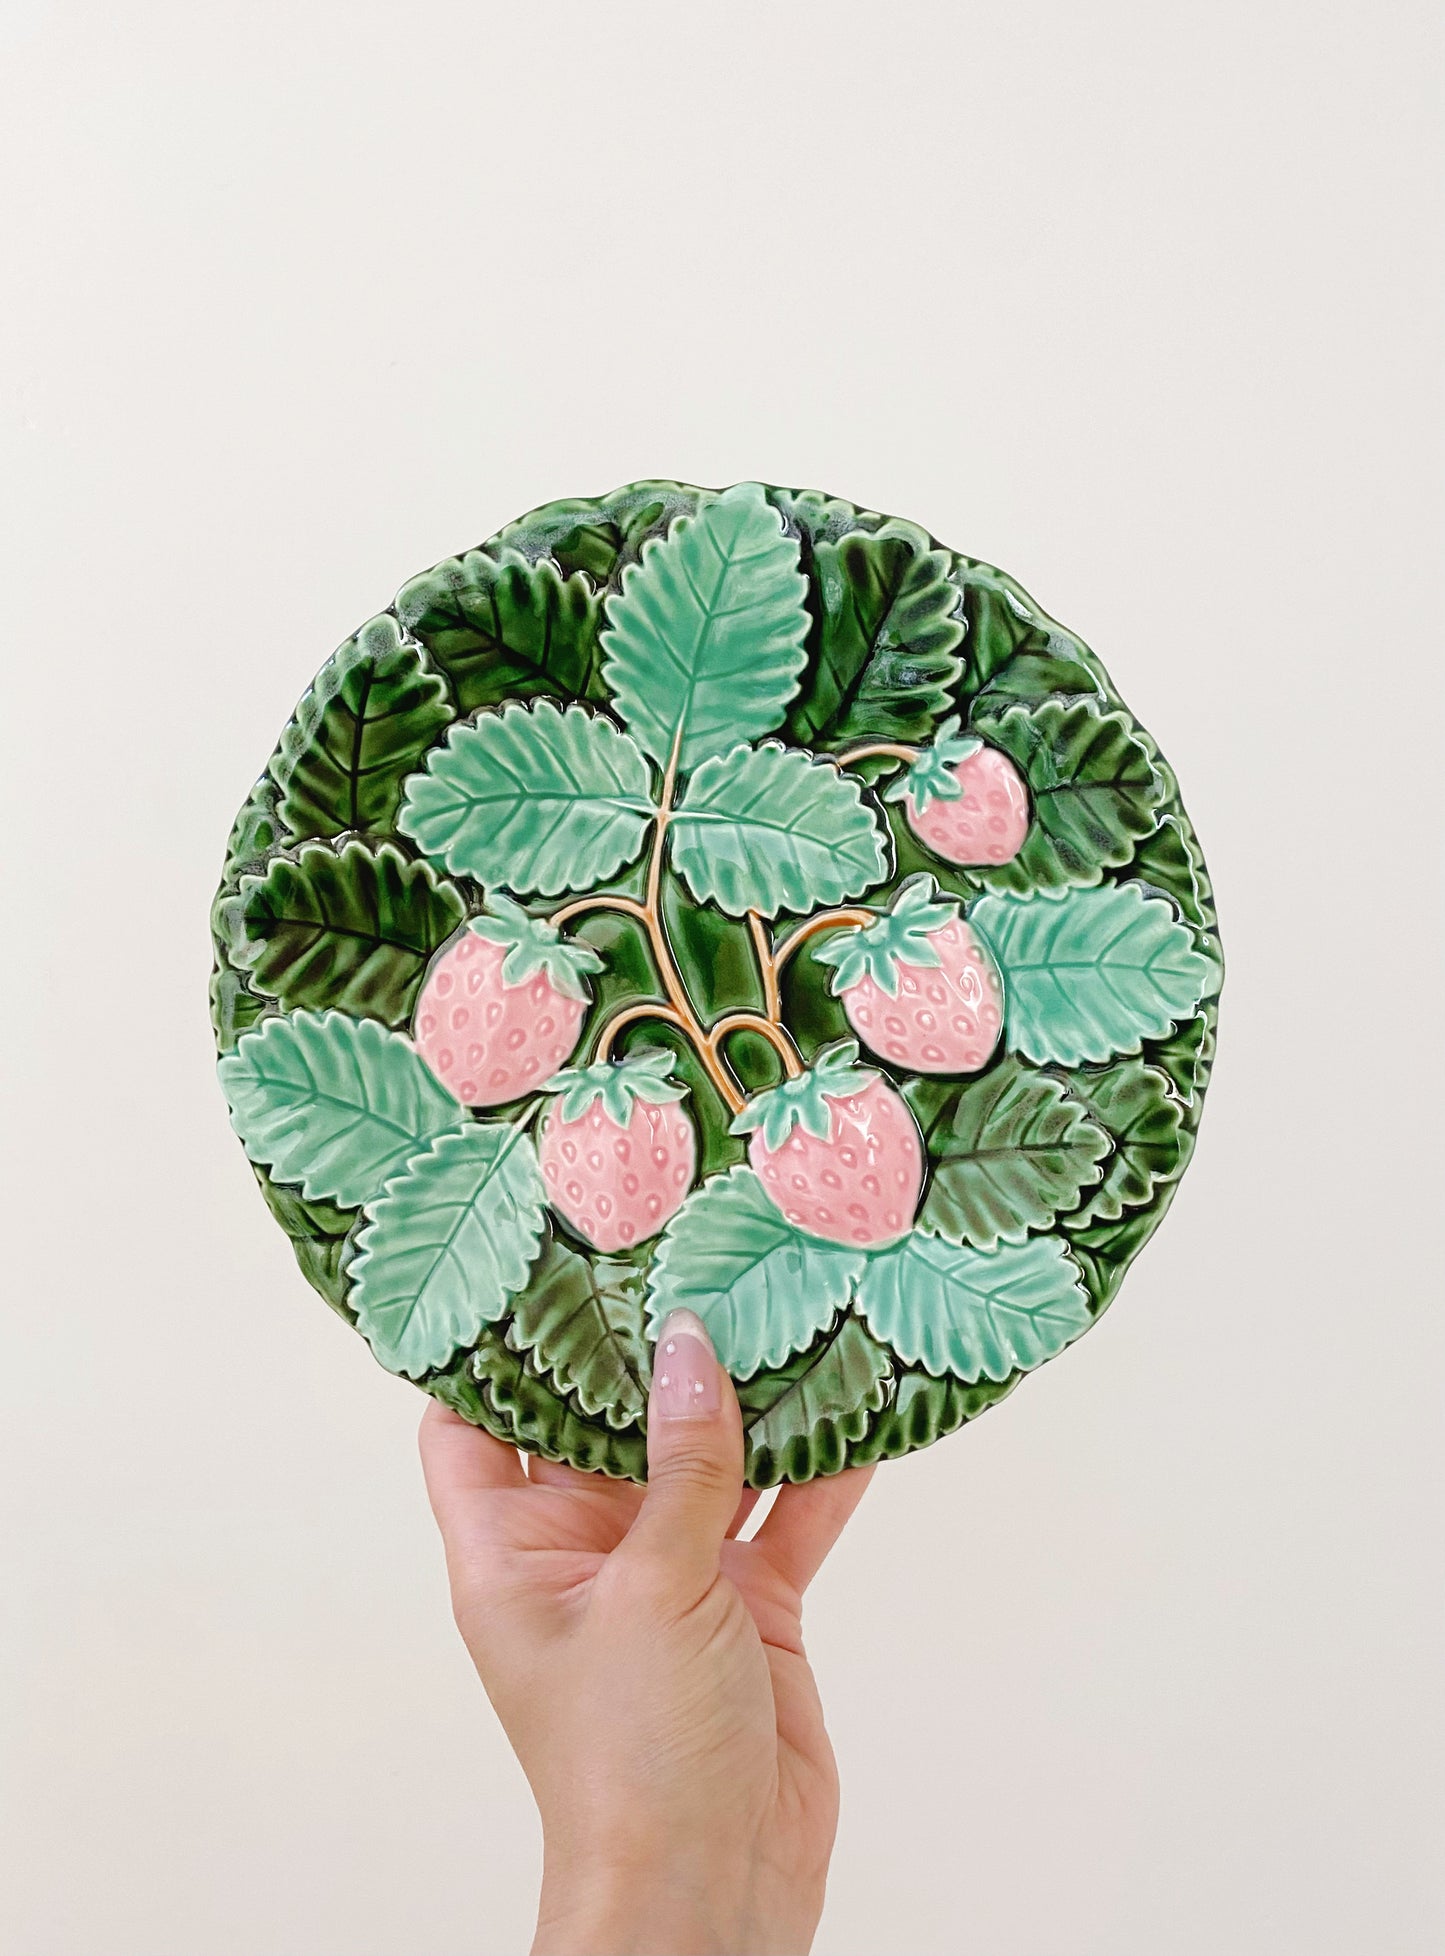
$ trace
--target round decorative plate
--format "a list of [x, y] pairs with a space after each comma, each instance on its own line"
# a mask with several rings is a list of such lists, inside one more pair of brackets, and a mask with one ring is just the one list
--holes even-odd
[[756, 1486], [902, 1454], [958, 1429], [1091, 1326], [1164, 1214], [1191, 1153], [1212, 1058], [1222, 966], [1209, 880], [1172, 773], [1089, 649], [1001, 572], [945, 548], [919, 527], [818, 494], [743, 484], [721, 493], [653, 481], [545, 507], [416, 579], [333, 655], [302, 700], [234, 828], [214, 915], [212, 1003], [224, 1090], [262, 1191], [311, 1284], [366, 1338], [379, 1361], [519, 1446], [612, 1475], [643, 1477], [651, 1336], [673, 1305], [699, 1313], [738, 1386]]

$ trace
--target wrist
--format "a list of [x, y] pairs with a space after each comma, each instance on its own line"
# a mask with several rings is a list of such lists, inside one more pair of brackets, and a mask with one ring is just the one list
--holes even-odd
[[606, 1853], [563, 1847], [550, 1835], [545, 1837], [543, 1879], [532, 1956], [802, 1956], [810, 1948], [824, 1901], [826, 1867], [813, 1880], [795, 1870], [771, 1869], [757, 1857], [731, 1858], [716, 1851], [679, 1852], [676, 1842], [640, 1848], [635, 1840]]

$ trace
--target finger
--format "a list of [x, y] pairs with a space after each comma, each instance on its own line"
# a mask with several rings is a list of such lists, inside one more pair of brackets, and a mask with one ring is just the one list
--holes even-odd
[[726, 1539], [736, 1539], [747, 1522], [761, 1498], [760, 1491], [752, 1488], [745, 1488], [726, 1533]]
[[480, 1508], [489, 1495], [526, 1486], [526, 1479], [516, 1450], [436, 1401], [430, 1400], [423, 1415], [418, 1439], [429, 1502], [448, 1550], [460, 1535], [473, 1532]]
[[644, 1563], [678, 1608], [688, 1608], [705, 1594], [717, 1577], [719, 1552], [742, 1498], [743, 1443], [740, 1412], [732, 1383], [717, 1361], [703, 1322], [689, 1311], [673, 1311], [665, 1319], [656, 1345], [648, 1414], [648, 1484], [637, 1517], [620, 1552], [628, 1563]]
[[775, 1569], [801, 1593], [815, 1577], [865, 1492], [875, 1469], [871, 1465], [797, 1485], [784, 1485], [753, 1540]]
[[599, 1472], [581, 1470], [564, 1463], [551, 1461], [537, 1455], [527, 1457], [527, 1477], [531, 1483], [571, 1494], [579, 1494], [625, 1512], [629, 1519], [642, 1501], [642, 1488], [634, 1483], [611, 1478]]

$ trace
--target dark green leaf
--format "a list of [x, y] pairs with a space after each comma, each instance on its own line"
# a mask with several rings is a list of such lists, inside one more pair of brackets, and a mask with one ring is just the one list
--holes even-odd
[[470, 1365], [479, 1389], [481, 1424], [520, 1447], [586, 1471], [639, 1481], [646, 1479], [646, 1440], [639, 1426], [618, 1430], [582, 1417], [495, 1334], [482, 1333]]
[[395, 603], [401, 623], [423, 643], [450, 684], [461, 714], [509, 701], [543, 695], [565, 702], [606, 699], [600, 679], [600, 600], [586, 576], [564, 576], [545, 558], [532, 562], [514, 550], [502, 549], [494, 554], [479, 549], [446, 561], [404, 586]]
[[1063, 1226], [1068, 1236], [1071, 1250], [1080, 1265], [1096, 1316], [1112, 1301], [1131, 1262], [1158, 1228], [1179, 1186], [1177, 1180], [1160, 1185], [1148, 1207], [1126, 1213], [1119, 1221], [1076, 1227], [1073, 1217], [1064, 1219]]
[[1077, 1224], [1116, 1221], [1123, 1211], [1149, 1202], [1158, 1183], [1174, 1179], [1182, 1170], [1192, 1149], [1193, 1137], [1183, 1125], [1181, 1104], [1170, 1094], [1168, 1076], [1138, 1059], [1130, 1059], [1099, 1071], [1077, 1071], [1069, 1075], [1071, 1090], [1113, 1139], [1115, 1148], [1106, 1165], [1102, 1182], [1077, 1212]]
[[410, 862], [395, 847], [350, 841], [339, 848], [321, 842], [305, 844], [295, 857], [274, 857], [263, 876], [245, 876], [234, 904], [233, 958], [249, 968], [252, 989], [280, 1000], [289, 1009], [330, 1007], [398, 1026], [406, 1022], [430, 957], [463, 920], [465, 906], [459, 891], [424, 862]]
[[798, 1482], [838, 1471], [847, 1464], [849, 1444], [863, 1438], [871, 1415], [883, 1405], [892, 1363], [890, 1353], [871, 1338], [858, 1318], [845, 1313], [817, 1344], [787, 1360], [780, 1369], [761, 1374], [738, 1388], [747, 1450], [747, 1482], [754, 1487], [769, 1487], [785, 1479]]
[[358, 1212], [323, 1201], [307, 1201], [298, 1189], [275, 1183], [265, 1169], [253, 1163], [253, 1171], [266, 1204], [291, 1241], [294, 1254], [304, 1277], [331, 1307], [348, 1322], [354, 1322], [354, 1314], [346, 1303], [347, 1277], [343, 1265], [345, 1246]]
[[1202, 894], [1193, 858], [1180, 823], [1171, 815], [1163, 818], [1156, 829], [1139, 844], [1133, 860], [1131, 874], [1172, 898], [1186, 919], [1197, 926], [1204, 925], [1205, 915]]
[[988, 1250], [1000, 1241], [1019, 1242], [1032, 1230], [1046, 1228], [1059, 1211], [1075, 1207], [1083, 1190], [1099, 1180], [1102, 1160], [1110, 1151], [1109, 1136], [1055, 1078], [1007, 1057], [979, 1079], [965, 1082], [919, 1078], [908, 1081], [903, 1093], [918, 1120], [935, 1167], [919, 1223], [933, 1234]]
[[269, 773], [256, 784], [237, 817], [229, 839], [223, 873], [222, 887], [233, 886], [242, 872], [257, 869], [268, 855], [285, 840], [278, 810], [280, 791]]
[[815, 652], [787, 721], [788, 736], [800, 745], [821, 751], [868, 738], [913, 741], [926, 739], [938, 719], [952, 710], [952, 691], [962, 668], [956, 652], [963, 638], [960, 594], [948, 578], [949, 558], [944, 551], [930, 551], [903, 534], [854, 532], [837, 542], [818, 542], [812, 557], [821, 612]]
[[980, 703], [972, 728], [1012, 757], [1027, 780], [1034, 817], [1021, 852], [1008, 863], [980, 870], [980, 879], [992, 888], [1019, 892], [1098, 883], [1105, 868], [1130, 862], [1139, 839], [1153, 828], [1164, 786], [1123, 713], [1101, 713], [1094, 703], [1047, 701], [1033, 709]]
[[1002, 1381], [983, 1380], [969, 1385], [952, 1376], [934, 1377], [920, 1368], [897, 1367], [893, 1394], [863, 1439], [849, 1447], [848, 1465], [860, 1466], [881, 1460], [898, 1458], [945, 1437], [1007, 1396], [1024, 1375], [1016, 1371]]
[[646, 1411], [651, 1358], [645, 1330], [643, 1297], [646, 1269], [637, 1262], [597, 1255], [588, 1258], [553, 1240], [545, 1246], [524, 1287], [512, 1299], [511, 1343], [527, 1351], [537, 1371], [553, 1379], [560, 1394], [573, 1396], [583, 1413], [620, 1428], [634, 1424]]
[[392, 825], [403, 781], [453, 717], [443, 680], [427, 668], [417, 648], [404, 640], [394, 618], [383, 613], [344, 643], [321, 671], [285, 730], [269, 769], [281, 793], [279, 816], [292, 838], [327, 837], [351, 830], [383, 831]]

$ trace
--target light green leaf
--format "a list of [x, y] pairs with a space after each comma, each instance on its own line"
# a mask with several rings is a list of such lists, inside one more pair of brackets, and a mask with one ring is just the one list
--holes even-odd
[[1157, 1185], [1180, 1175], [1193, 1147], [1193, 1136], [1183, 1123], [1183, 1108], [1170, 1092], [1168, 1075], [1133, 1058], [1098, 1072], [1076, 1072], [1070, 1076], [1070, 1089], [1114, 1140], [1115, 1148], [1108, 1161], [1102, 1182], [1070, 1222], [1074, 1224], [1115, 1221], [1124, 1211], [1149, 1202]]
[[443, 680], [425, 667], [420, 651], [404, 640], [395, 619], [384, 613], [343, 644], [321, 671], [283, 733], [269, 770], [281, 792], [279, 818], [293, 837], [328, 837], [348, 830], [381, 831], [391, 828], [404, 779], [453, 716]]
[[733, 916], [755, 911], [771, 919], [785, 908], [802, 914], [862, 894], [887, 875], [889, 860], [885, 834], [854, 778], [801, 752], [770, 743], [755, 749], [740, 747], [704, 762], [693, 775], [669, 831], [674, 866], [700, 902], [714, 901]]
[[604, 1416], [608, 1424], [620, 1428], [633, 1424], [646, 1412], [650, 1359], [644, 1320], [644, 1269], [635, 1262], [598, 1255], [590, 1259], [553, 1240], [546, 1245], [525, 1286], [512, 1300], [511, 1343], [528, 1352], [539, 1373], [552, 1377], [560, 1393], [573, 1395], [584, 1414]]
[[1019, 1242], [1032, 1230], [1046, 1228], [1058, 1212], [1075, 1207], [1083, 1190], [1098, 1181], [1111, 1146], [1109, 1136], [1055, 1078], [1007, 1057], [979, 1079], [963, 1082], [917, 1078], [905, 1084], [904, 1096], [918, 1120], [935, 1167], [919, 1223], [931, 1233], [987, 1250], [1002, 1241]]
[[936, 720], [950, 711], [953, 688], [962, 670], [957, 651], [963, 637], [961, 593], [949, 578], [949, 554], [927, 549], [926, 538], [886, 531], [878, 536], [856, 531], [835, 542], [819, 542], [813, 552], [813, 567], [822, 610], [816, 652], [787, 722], [789, 737], [801, 746], [822, 750], [870, 737], [898, 741], [926, 739]]
[[1139, 839], [1154, 827], [1165, 786], [1124, 713], [1100, 711], [1093, 701], [1064, 702], [1052, 699], [1032, 708], [1014, 705], [1003, 711], [983, 700], [975, 705], [973, 729], [1015, 760], [1027, 781], [1034, 815], [1022, 849], [1010, 862], [979, 869], [976, 873], [991, 889], [1020, 892], [1099, 883], [1105, 868], [1129, 863]]
[[738, 1388], [746, 1448], [746, 1481], [753, 1487], [767, 1487], [786, 1479], [796, 1482], [839, 1471], [847, 1464], [849, 1444], [864, 1437], [872, 1414], [882, 1407], [892, 1368], [891, 1354], [870, 1337], [858, 1317], [844, 1313], [820, 1342], [786, 1360], [779, 1369], [765, 1372]]
[[600, 680], [600, 601], [586, 576], [562, 576], [557, 566], [545, 560], [534, 562], [512, 549], [476, 550], [446, 561], [408, 583], [395, 601], [402, 624], [420, 639], [450, 683], [461, 714], [541, 695], [567, 702], [606, 699]]
[[524, 893], [590, 889], [610, 877], [639, 853], [653, 812], [647, 763], [634, 741], [601, 716], [575, 705], [564, 712], [546, 700], [528, 707], [514, 704], [453, 729], [444, 748], [434, 751], [424, 771], [409, 780], [398, 826], [430, 856], [441, 858], [453, 872]]
[[475, 1341], [483, 1326], [503, 1313], [511, 1295], [525, 1283], [543, 1233], [544, 1191], [533, 1143], [516, 1125], [474, 1124], [438, 1139], [387, 1184], [381, 1196], [367, 1205], [368, 1221], [359, 1235], [349, 1300], [377, 1357], [388, 1369], [415, 1378], [446, 1363], [454, 1351]]
[[741, 484], [688, 518], [677, 518], [666, 537], [645, 544], [639, 563], [624, 571], [621, 592], [607, 602], [603, 676], [613, 693], [616, 710], [644, 750], [664, 767], [675, 757], [683, 772], [741, 742], [754, 740], [777, 728], [798, 681], [808, 624], [798, 548], [757, 484]]
[[1058, 1237], [1040, 1236], [987, 1252], [916, 1231], [896, 1245], [870, 1257], [858, 1289], [858, 1305], [876, 1336], [891, 1344], [905, 1361], [921, 1364], [934, 1375], [950, 1373], [968, 1382], [984, 1378], [1002, 1382], [1014, 1371], [1028, 1371], [1057, 1354], [1090, 1324], [1089, 1303], [1077, 1270]]
[[219, 1062], [218, 1073], [232, 1112], [232, 1122], [251, 1159], [268, 1167], [278, 1182], [298, 1184], [307, 1200], [328, 1200], [356, 1209], [379, 1193], [384, 1183], [436, 1136], [461, 1125], [461, 1109], [404, 1037], [371, 1020], [352, 1019], [339, 1013], [298, 1012], [287, 1017], [273, 1017], [242, 1037], [234, 1053]]
[[706, 1183], [686, 1200], [661, 1237], [649, 1282], [649, 1332], [655, 1337], [668, 1310], [686, 1306], [705, 1323], [721, 1362], [736, 1378], [745, 1379], [810, 1343], [848, 1301], [865, 1259], [863, 1254], [794, 1231], [773, 1204], [753, 1170], [741, 1166]]
[[1078, 1065], [1138, 1053], [1144, 1039], [1164, 1036], [1174, 1021], [1192, 1015], [1214, 974], [1214, 965], [1195, 948], [1193, 937], [1163, 898], [1147, 896], [1138, 884], [1070, 891], [1060, 898], [985, 895], [971, 907], [967, 920], [992, 951], [1004, 977], [1006, 1043], [1033, 1061]]
[[431, 956], [461, 923], [466, 909], [459, 891], [424, 862], [411, 862], [394, 845], [349, 841], [338, 848], [326, 842], [307, 843], [293, 857], [273, 857], [263, 875], [242, 877], [238, 895], [222, 903], [229, 956], [249, 971], [252, 990], [279, 999], [287, 1009], [332, 1007], [395, 1026], [406, 1022]]

